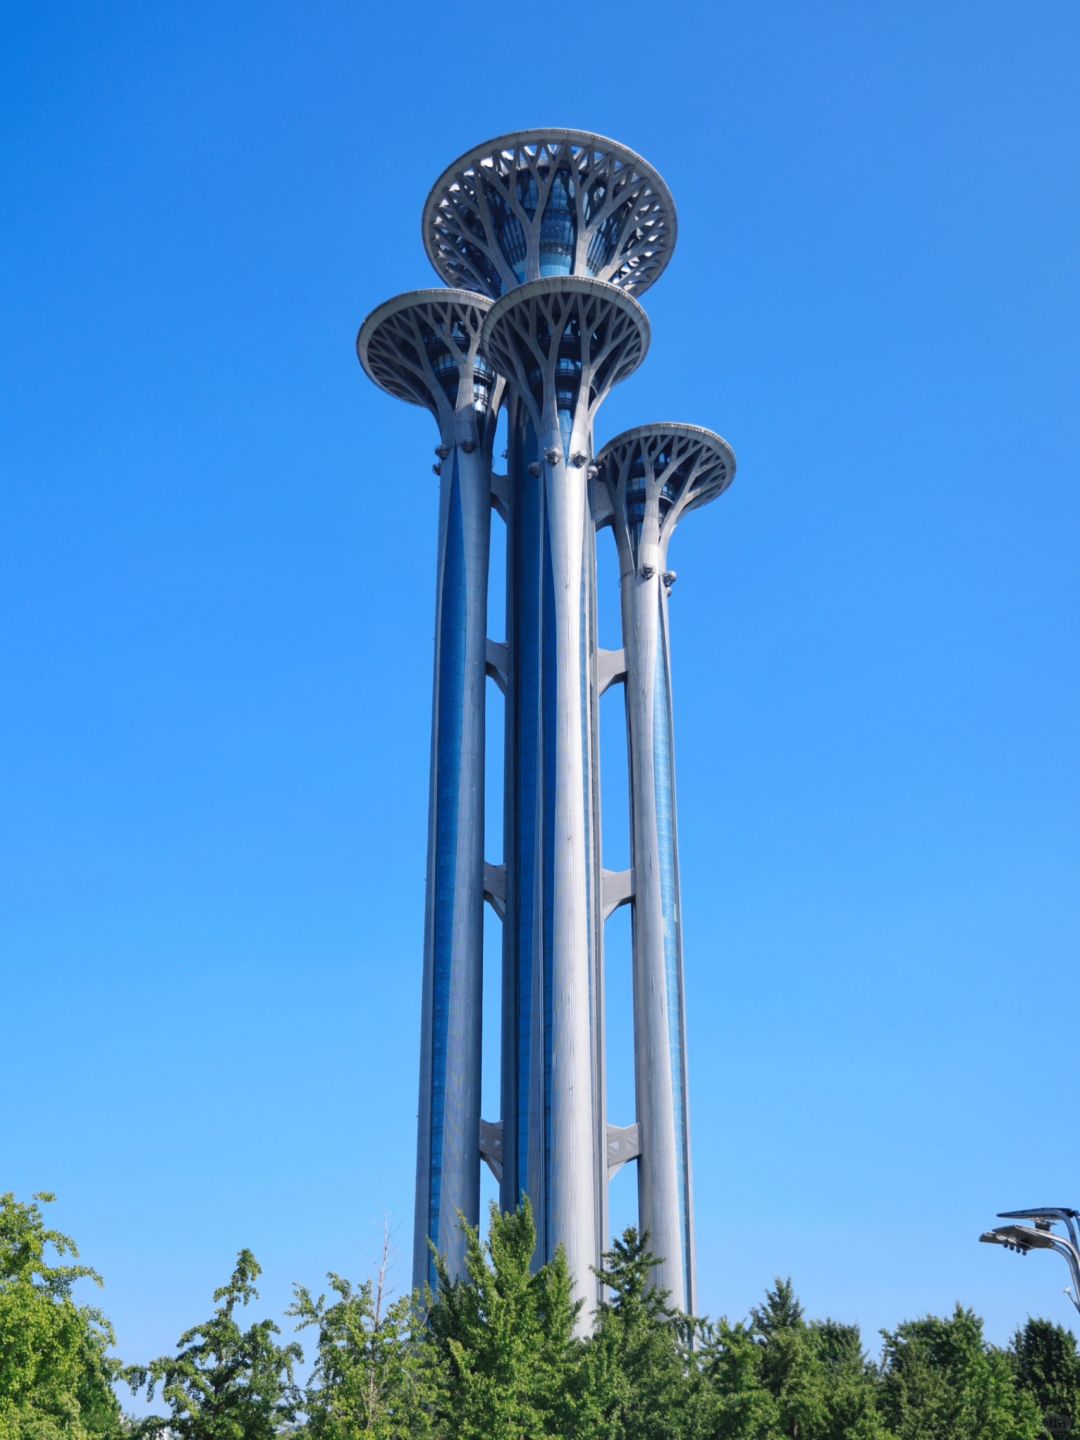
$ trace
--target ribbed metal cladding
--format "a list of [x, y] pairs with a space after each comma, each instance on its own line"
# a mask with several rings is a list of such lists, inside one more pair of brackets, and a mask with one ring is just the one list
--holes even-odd
[[[533, 1205], [539, 1236], [538, 1261], [550, 1258], [560, 1240], [575, 1254], [578, 1248], [565, 1228], [568, 1215], [578, 1235], [596, 1202], [600, 1109], [591, 1072], [597, 925], [595, 897], [599, 879], [598, 820], [591, 778], [597, 765], [594, 725], [595, 665], [587, 639], [596, 583], [587, 522], [584, 472], [540, 461], [538, 476], [528, 472], [544, 449], [523, 406], [511, 402], [512, 434], [509, 471], [512, 480], [508, 535], [507, 630], [511, 655], [506, 716], [506, 812], [507, 908], [504, 931], [503, 1206], [512, 1209], [526, 1192]], [[594, 1220], [583, 1243], [591, 1254], [599, 1230]]]
[[482, 1016], [486, 604], [490, 527], [490, 453], [464, 454], [456, 444], [443, 464], [440, 506], [424, 962], [416, 1209], [427, 1222], [414, 1228], [414, 1284], [435, 1283], [434, 1261], [428, 1240], [445, 1256], [452, 1276], [463, 1273], [464, 1243], [458, 1213], [475, 1226], [479, 1217], [479, 1158], [477, 1146], [480, 1118]]
[[480, 353], [480, 328], [490, 301], [466, 291], [417, 291], [381, 306], [362, 326], [358, 343], [361, 361], [373, 380], [394, 395], [429, 408], [439, 421], [439, 503], [427, 881], [425, 909], [413, 1284], [435, 1283], [433, 1243], [455, 1277], [463, 1272], [464, 1243], [459, 1214], [475, 1226], [479, 1218], [479, 1149], [482, 1035], [484, 803], [487, 600], [491, 504], [491, 452], [502, 385]]
[[630, 573], [622, 578], [622, 610], [627, 669], [626, 698], [631, 779], [632, 849], [635, 889], [632, 920], [636, 1103], [642, 1150], [638, 1163], [639, 1221], [654, 1253], [663, 1260], [654, 1277], [678, 1308], [692, 1310], [694, 1296], [690, 1146], [682, 934], [676, 833], [667, 601], [659, 574], [646, 579]]
[[555, 276], [514, 289], [494, 306], [485, 323], [483, 345], [507, 380], [510, 419], [507, 616], [510, 661], [506, 719], [506, 754], [503, 1084], [503, 1208], [513, 1208], [527, 1193], [538, 1221], [538, 1264], [563, 1245], [587, 1327], [599, 1293], [592, 1271], [606, 1242], [607, 1157], [603, 1075], [602, 935], [594, 523], [589, 503], [588, 483], [594, 416], [606, 392], [639, 365], [649, 341], [645, 313], [624, 292], [601, 281]]

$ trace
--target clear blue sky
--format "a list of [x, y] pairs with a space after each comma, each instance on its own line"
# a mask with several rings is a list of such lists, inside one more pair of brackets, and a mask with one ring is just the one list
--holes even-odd
[[[641, 5], [548, 8], [176, 3], [35, 4], [9, 6], [2, 66], [3, 308], [0, 937], [3, 952], [0, 1189], [58, 1191], [55, 1217], [101, 1270], [126, 1358], [157, 1354], [198, 1318], [244, 1244], [262, 1259], [268, 1304], [282, 1308], [292, 1281], [368, 1269], [385, 1212], [398, 1228], [403, 1282], [411, 1223], [436, 503], [432, 420], [373, 389], [352, 353], [358, 322], [391, 294], [436, 282], [418, 237], [422, 201], [443, 166], [475, 142], [544, 123], [594, 129], [635, 147], [661, 170], [680, 206], [680, 241], [670, 269], [645, 298], [655, 337], [647, 362], [602, 410], [597, 440], [651, 419], [681, 419], [720, 429], [740, 456], [736, 485], [675, 537], [674, 660], [701, 1287], [704, 1308], [741, 1317], [775, 1273], [791, 1273], [809, 1310], [877, 1327], [964, 1300], [1002, 1341], [1030, 1310], [1068, 1321], [1064, 1266], [979, 1247], [975, 1237], [999, 1207], [1080, 1201], [1074, 1118], [1080, 783], [1077, 654], [1078, 8], [1061, 3]], [[626, 915], [610, 924], [612, 1121], [631, 1119]], [[606, 860], [627, 861], [622, 723], [617, 691], [604, 700]], [[615, 644], [618, 594], [604, 536], [602, 640]], [[631, 1219], [631, 1171], [614, 1185], [615, 1220]], [[489, 853], [499, 858], [496, 790]]]

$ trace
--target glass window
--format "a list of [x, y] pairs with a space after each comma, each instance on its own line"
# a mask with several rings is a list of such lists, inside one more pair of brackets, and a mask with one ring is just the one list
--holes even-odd
[[[430, 1122], [428, 1233], [439, 1248], [445, 1248], [441, 1208], [444, 1161], [446, 1094], [449, 1061], [448, 1044], [450, 1000], [453, 983], [459, 805], [461, 786], [461, 738], [465, 688], [465, 651], [467, 580], [460, 490], [456, 454], [451, 476], [440, 605], [436, 708], [437, 723], [433, 868], [432, 1007]], [[434, 1265], [429, 1265], [429, 1280], [434, 1283]], [[447, 1223], [456, 1224], [456, 1216], [450, 1215]]]
[[660, 597], [658, 623], [659, 639], [654, 680], [653, 752], [657, 834], [657, 850], [664, 932], [664, 973], [668, 1026], [669, 1061], [676, 1133], [676, 1156], [685, 1284], [690, 1295], [690, 1233], [689, 1146], [685, 1081], [686, 1067], [683, 1038], [682, 948], [679, 911], [673, 761], [673, 744], [666, 618]]

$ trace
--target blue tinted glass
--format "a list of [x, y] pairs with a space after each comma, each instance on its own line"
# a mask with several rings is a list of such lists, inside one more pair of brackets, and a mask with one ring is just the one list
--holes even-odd
[[610, 262], [614, 255], [623, 219], [619, 212], [609, 217], [594, 229], [590, 239], [586, 260], [586, 266], [589, 273], [595, 275], [601, 272]]
[[507, 854], [516, 857], [517, 884], [512, 889], [506, 922], [510, 956], [511, 1031], [516, 1054], [508, 1059], [514, 1074], [513, 1118], [504, 1133], [504, 1166], [512, 1180], [514, 1200], [530, 1190], [529, 1158], [530, 1118], [535, 1103], [531, 1085], [533, 1069], [533, 1027], [532, 1002], [535, 968], [537, 872], [539, 851], [537, 795], [541, 678], [541, 577], [543, 520], [543, 480], [529, 475], [528, 466], [539, 455], [539, 446], [523, 406], [518, 405], [512, 437], [511, 468], [515, 495], [510, 524], [510, 561], [514, 575], [508, 589], [507, 629], [515, 662], [514, 679], [508, 699], [507, 724], [510, 764], [508, 782], [512, 788]]
[[573, 265], [577, 232], [576, 213], [573, 200], [574, 180], [569, 171], [560, 169], [552, 182], [541, 222], [539, 242], [539, 267], [541, 277], [570, 273]]
[[[589, 683], [591, 670], [589, 656], [596, 653], [595, 618], [595, 574], [589, 557], [591, 536], [587, 532], [579, 601], [579, 669], [583, 787], [584, 839], [587, 925], [588, 997], [590, 1032], [594, 1049], [591, 1073], [593, 1115], [605, 1123], [602, 1101], [605, 1058], [600, 979], [602, 919], [594, 907], [595, 884], [598, 860], [593, 847], [600, 844], [600, 835], [594, 836], [593, 818], [598, 815], [595, 715], [591, 707], [593, 694]], [[601, 1220], [604, 1208], [600, 1200], [597, 1221]]]
[[485, 200], [493, 223], [495, 235], [502, 253], [520, 282], [525, 278], [524, 272], [527, 250], [526, 235], [519, 218], [508, 203], [500, 188], [483, 179], [480, 185], [480, 192]]
[[535, 175], [527, 169], [517, 171], [516, 182], [516, 190], [518, 200], [530, 220], [534, 219], [536, 209], [539, 202], [539, 195]]
[[[557, 828], [555, 823], [557, 760], [557, 639], [553, 562], [549, 527], [545, 512], [543, 569], [544, 591], [543, 622], [543, 826], [544, 860], [543, 882], [544, 1088], [543, 1148], [545, 1200], [551, 1193], [552, 1087], [554, 1026], [553, 940], [554, 924], [554, 865]], [[544, 1204], [541, 1256], [546, 1260], [552, 1256], [549, 1205]]]
[[[455, 449], [450, 482], [441, 595], [435, 708], [437, 729], [434, 805], [432, 1051], [430, 1149], [430, 1188], [428, 1200], [428, 1233], [440, 1249], [445, 1249], [445, 1237], [440, 1230], [450, 1001], [452, 981], [461, 762], [461, 729], [465, 687], [465, 645], [467, 581], [457, 453]], [[429, 1283], [435, 1284], [434, 1260], [429, 1261]]]
[[586, 912], [589, 918], [588, 939], [589, 1004], [591, 1020], [595, 1013], [595, 1000], [593, 988], [594, 942], [592, 919], [593, 915], [592, 790], [592, 731], [589, 701], [589, 652], [588, 648], [590, 633], [587, 581], [588, 561], [582, 567], [579, 601], [579, 662], [580, 740], [582, 752], [583, 806], [585, 828]]
[[657, 848], [664, 931], [665, 983], [669, 1032], [669, 1052], [677, 1148], [678, 1183], [686, 1294], [690, 1296], [690, 1227], [689, 1154], [683, 1037], [682, 961], [678, 893], [672, 726], [668, 656], [668, 638], [662, 593], [658, 598], [658, 642], [654, 682], [653, 755], [657, 826]]

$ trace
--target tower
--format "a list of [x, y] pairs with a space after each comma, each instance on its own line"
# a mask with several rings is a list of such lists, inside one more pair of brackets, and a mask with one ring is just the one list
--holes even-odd
[[[682, 1309], [693, 1305], [693, 1248], [685, 1030], [667, 631], [667, 543], [680, 514], [726, 489], [735, 468], [731, 450], [712, 433], [676, 424], [629, 431], [594, 458], [595, 417], [609, 390], [637, 368], [649, 347], [649, 323], [636, 297], [657, 279], [671, 256], [677, 227], [673, 202], [660, 176], [633, 152], [595, 135], [565, 129], [508, 135], [463, 155], [435, 184], [422, 214], [425, 247], [442, 280], [470, 288], [422, 291], [388, 302], [366, 320], [357, 343], [362, 364], [383, 389], [431, 409], [440, 423], [441, 486], [427, 904], [425, 933], [414, 1282], [431, 1280], [429, 1238], [459, 1274], [463, 1255], [455, 1212], [477, 1224], [481, 1155], [500, 1178], [500, 1203], [509, 1210], [528, 1195], [538, 1226], [538, 1263], [563, 1245], [587, 1323], [599, 1295], [592, 1271], [608, 1242], [607, 1187], [610, 1172], [637, 1158], [641, 1220], [664, 1264], [657, 1277]], [[606, 1119], [603, 921], [622, 903], [632, 903], [636, 1124], [615, 1128]], [[603, 869], [599, 792], [599, 695], [618, 679], [626, 683], [633, 869], [620, 875]], [[479, 1115], [483, 899], [503, 920], [500, 1120], [486, 1123]], [[484, 674], [492, 674], [505, 694], [504, 861], [497, 867], [483, 860]], [[624, 649], [606, 653], [597, 646], [596, 532], [611, 524], [620, 555]], [[486, 587], [491, 507], [506, 519], [507, 605], [505, 640], [487, 639]], [[493, 477], [490, 454], [499, 403], [507, 405], [507, 474]]]
[[512, 1209], [526, 1193], [534, 1206], [541, 1256], [550, 1257], [560, 1242], [580, 1286], [606, 1244], [607, 1167], [603, 1053], [602, 874], [600, 847], [595, 529], [587, 488], [594, 416], [609, 388], [637, 368], [648, 345], [648, 323], [638, 303], [612, 284], [578, 276], [561, 276], [525, 283], [498, 300], [485, 321], [483, 345], [509, 383], [507, 624], [508, 650], [504, 847], [506, 908], [504, 922], [501, 1204]]
[[403, 294], [376, 309], [362, 325], [357, 342], [360, 359], [369, 376], [388, 393], [431, 410], [439, 426], [436, 469], [440, 484], [426, 906], [425, 911], [414, 1274], [416, 1285], [435, 1281], [429, 1237], [458, 1273], [465, 1253], [457, 1214], [478, 1215], [482, 981], [483, 967], [485, 697], [492, 448], [503, 383], [479, 351], [481, 326], [490, 301], [464, 291], [436, 289]]
[[639, 1221], [661, 1263], [654, 1278], [679, 1308], [692, 1309], [695, 1294], [693, 1215], [682, 932], [675, 796], [673, 719], [668, 602], [676, 576], [667, 565], [670, 538], [683, 514], [722, 494], [733, 478], [736, 460], [729, 446], [716, 434], [690, 425], [668, 424], [637, 427], [612, 440], [597, 457], [618, 549], [631, 801], [631, 857], [633, 880], [632, 947], [635, 1089], [640, 1151], [638, 1158]]

